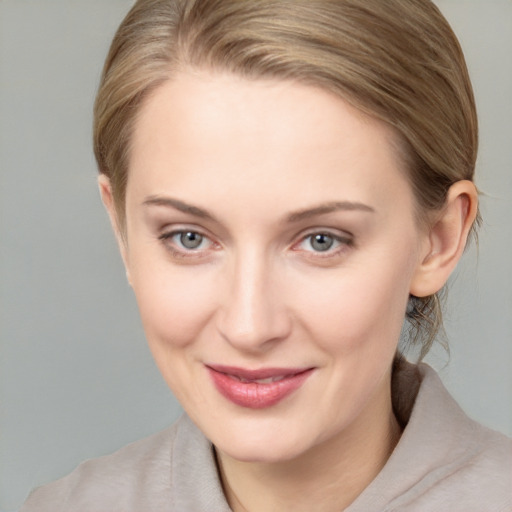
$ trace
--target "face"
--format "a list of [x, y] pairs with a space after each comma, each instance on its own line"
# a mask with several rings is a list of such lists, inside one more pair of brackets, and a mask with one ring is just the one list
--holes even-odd
[[220, 451], [245, 462], [287, 460], [341, 437], [382, 415], [389, 403], [390, 368], [395, 352], [413, 279], [422, 255], [425, 237], [415, 224], [413, 194], [393, 149], [392, 135], [386, 126], [368, 118], [337, 97], [314, 87], [283, 81], [249, 81], [229, 75], [182, 73], [155, 91], [142, 108], [134, 133], [126, 201], [126, 237], [122, 247], [129, 278], [136, 296], [150, 346], [161, 373], [191, 418]]

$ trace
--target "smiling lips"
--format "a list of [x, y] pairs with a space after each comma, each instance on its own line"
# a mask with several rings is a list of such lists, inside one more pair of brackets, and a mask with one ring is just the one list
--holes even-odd
[[208, 365], [207, 368], [218, 391], [226, 398], [235, 404], [244, 407], [254, 409], [260, 409], [273, 406], [298, 389], [313, 372], [314, 368], [270, 368], [258, 370], [249, 370], [240, 368], [217, 365]]

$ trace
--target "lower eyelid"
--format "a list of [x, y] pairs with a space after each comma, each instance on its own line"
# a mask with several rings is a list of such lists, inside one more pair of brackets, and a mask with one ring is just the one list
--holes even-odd
[[[177, 259], [199, 259], [207, 257], [211, 254], [211, 251], [215, 249], [215, 242], [208, 236], [196, 229], [173, 229], [157, 236], [157, 238], [171, 255], [173, 257]], [[173, 240], [176, 235], [180, 235], [189, 232], [193, 232], [201, 236], [207, 243], [206, 247], [200, 247], [196, 249], [187, 249], [186, 247], [182, 247]]]
[[353, 243], [353, 239], [351, 237], [339, 235], [328, 232], [316, 232], [305, 235], [302, 239], [301, 239], [299, 243], [301, 243], [317, 235], [322, 235], [327, 236], [331, 238], [336, 242], [345, 245], [349, 245]]
[[177, 235], [181, 235], [187, 233], [193, 233], [198, 235], [205, 239], [210, 240], [210, 237], [206, 235], [200, 231], [193, 229], [175, 229], [173, 230], [164, 232], [158, 236], [159, 239], [164, 240], [172, 239], [173, 237]]
[[[184, 228], [180, 229], [173, 229], [157, 235], [157, 238], [174, 256], [182, 258], [192, 257], [202, 257], [207, 255], [205, 253], [220, 247], [207, 235], [197, 229], [191, 229]], [[353, 237], [333, 233], [328, 231], [318, 230], [302, 236], [300, 240], [291, 247], [294, 251], [302, 251], [310, 254], [317, 258], [327, 258], [335, 256], [353, 246], [354, 246], [354, 241]], [[188, 232], [192, 232], [201, 236], [206, 241], [206, 248], [189, 249], [180, 246], [174, 242], [173, 238], [177, 235], [183, 234]], [[320, 234], [331, 237], [337, 245], [324, 251], [307, 250], [301, 249], [301, 245], [310, 238]]]
[[[316, 261], [335, 259], [344, 256], [354, 245], [354, 237], [344, 236], [327, 231], [323, 231], [319, 230], [319, 231], [310, 232], [301, 238], [299, 242], [295, 243], [291, 248], [295, 252], [301, 253], [304, 258]], [[308, 238], [312, 237], [319, 234], [321, 234], [332, 237], [335, 241], [335, 246], [324, 251], [316, 251], [311, 248], [309, 250], [301, 247], [303, 243], [307, 242]]]

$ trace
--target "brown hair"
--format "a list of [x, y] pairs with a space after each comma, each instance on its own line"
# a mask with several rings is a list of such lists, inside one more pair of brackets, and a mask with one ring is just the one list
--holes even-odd
[[[472, 89], [462, 51], [456, 37], [444, 17], [431, 0], [138, 0], [123, 21], [114, 38], [105, 65], [94, 109], [94, 148], [99, 170], [110, 178], [119, 221], [124, 224], [125, 192], [128, 175], [131, 136], [142, 102], [158, 86], [186, 67], [205, 68], [231, 72], [249, 78], [271, 78], [296, 80], [332, 91], [361, 110], [393, 127], [400, 142], [398, 148], [417, 201], [418, 220], [425, 222], [428, 213], [443, 207], [449, 187], [458, 180], [473, 180], [477, 148], [477, 119]], [[421, 356], [427, 353], [442, 323], [438, 294], [412, 300], [407, 315], [413, 341], [422, 341]]]

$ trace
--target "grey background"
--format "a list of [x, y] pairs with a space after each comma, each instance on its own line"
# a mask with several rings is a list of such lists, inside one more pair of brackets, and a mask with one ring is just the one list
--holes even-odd
[[[101, 455], [167, 426], [179, 413], [179, 408], [156, 369], [146, 346], [135, 305], [97, 192], [95, 167], [90, 147], [91, 108], [102, 64], [112, 34], [129, 6], [130, 0], [0, 0], [0, 510], [16, 510], [32, 487], [64, 475], [84, 459]], [[512, 435], [512, 128], [512, 2], [508, 0], [438, 0], [461, 39], [473, 78], [481, 120], [481, 150], [478, 169], [478, 184], [485, 193], [481, 203], [486, 225], [481, 232], [479, 255], [470, 250], [451, 285], [447, 326], [452, 352], [450, 360], [438, 349], [429, 359], [468, 414], [494, 428]]]

